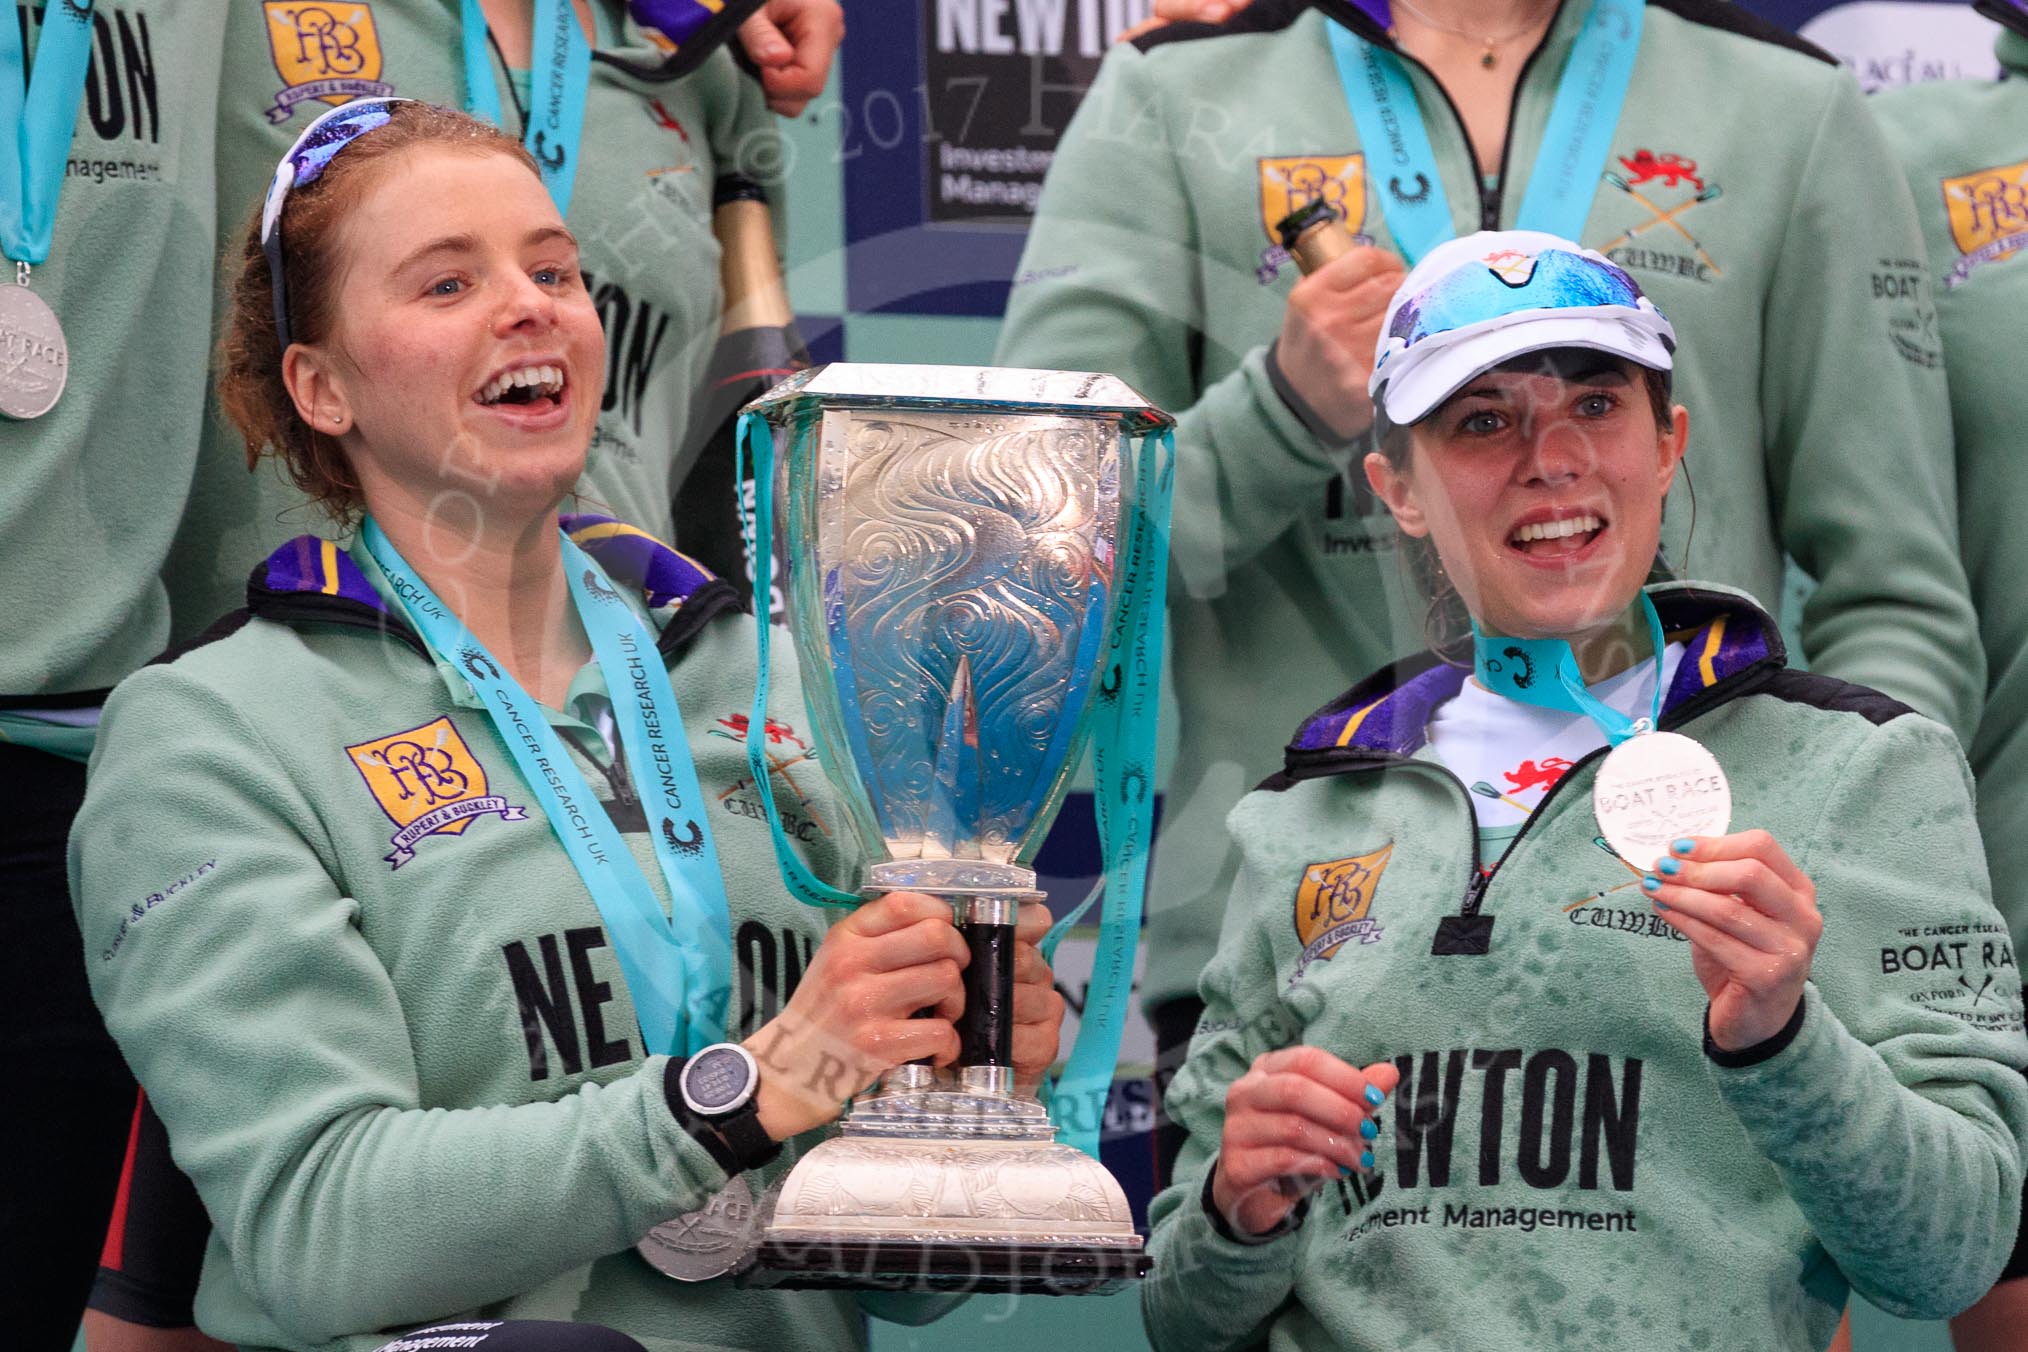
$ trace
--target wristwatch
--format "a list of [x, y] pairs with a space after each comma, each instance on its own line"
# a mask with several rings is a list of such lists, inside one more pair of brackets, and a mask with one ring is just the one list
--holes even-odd
[[770, 1163], [782, 1148], [760, 1125], [756, 1097], [760, 1075], [757, 1061], [742, 1045], [718, 1042], [685, 1059], [671, 1059], [665, 1081], [665, 1098], [688, 1132], [702, 1143], [729, 1175]]

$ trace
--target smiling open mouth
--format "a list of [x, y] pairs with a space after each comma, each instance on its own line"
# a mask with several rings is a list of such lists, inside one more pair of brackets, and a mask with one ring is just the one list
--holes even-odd
[[1508, 538], [1509, 547], [1535, 558], [1551, 558], [1579, 553], [1592, 543], [1605, 529], [1604, 521], [1592, 513], [1557, 520], [1536, 522], [1517, 528]]
[[507, 405], [545, 409], [560, 399], [566, 387], [566, 378], [561, 366], [537, 365], [505, 372], [484, 386], [474, 398], [483, 406]]

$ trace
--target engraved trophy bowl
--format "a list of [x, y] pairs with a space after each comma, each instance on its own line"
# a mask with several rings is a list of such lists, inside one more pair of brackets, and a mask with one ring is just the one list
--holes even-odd
[[1048, 1112], [1015, 1084], [1010, 1053], [1015, 913], [1022, 900], [1041, 897], [1031, 864], [1086, 743], [1108, 628], [1120, 620], [1122, 523], [1134, 513], [1138, 458], [1174, 421], [1110, 375], [987, 368], [835, 364], [803, 371], [748, 407], [773, 432], [777, 517], [789, 554], [788, 614], [822, 762], [865, 849], [864, 896], [904, 889], [948, 898], [970, 950], [959, 1061], [948, 1070], [902, 1065], [852, 1107], [837, 1134], [806, 1154], [784, 1183], [750, 1280], [764, 1285], [1067, 1293], [1103, 1290], [1146, 1273], [1148, 1263], [1121, 1187], [1094, 1157], [1056, 1140]]

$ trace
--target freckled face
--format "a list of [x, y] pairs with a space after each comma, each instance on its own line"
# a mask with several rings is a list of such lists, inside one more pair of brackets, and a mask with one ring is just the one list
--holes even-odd
[[536, 174], [505, 155], [426, 146], [405, 152], [382, 172], [342, 224], [338, 253], [342, 268], [334, 330], [324, 344], [335, 389], [352, 421], [342, 441], [372, 505], [377, 490], [395, 487], [423, 503], [448, 490], [513, 509], [543, 509], [561, 499], [581, 474], [601, 399], [605, 364], [603, 331], [579, 271], [577, 246]]
[[1646, 580], [1658, 547], [1663, 503], [1687, 439], [1687, 414], [1676, 407], [1668, 431], [1659, 429], [1636, 367], [1601, 354], [1597, 363], [1554, 369], [1489, 372], [1473, 380], [1412, 430], [1407, 468], [1396, 471], [1377, 455], [1368, 458], [1369, 477], [1407, 535], [1430, 538], [1449, 577], [1482, 629], [1511, 636], [1576, 638], [1612, 624], [1625, 612]]

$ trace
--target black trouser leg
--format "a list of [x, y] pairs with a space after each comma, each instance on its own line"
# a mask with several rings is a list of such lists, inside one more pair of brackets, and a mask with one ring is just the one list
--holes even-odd
[[68, 834], [84, 794], [84, 766], [14, 745], [0, 745], [0, 991], [0, 1064], [9, 1083], [0, 1097], [0, 1283], [6, 1287], [11, 1339], [21, 1348], [69, 1348], [92, 1283], [133, 1113], [135, 1086], [89, 995], [83, 945], [69, 900], [65, 867]]
[[1150, 1010], [1148, 1016], [1154, 1031], [1157, 1049], [1154, 1086], [1157, 1113], [1154, 1145], [1156, 1153], [1155, 1170], [1155, 1187], [1158, 1192], [1169, 1185], [1175, 1161], [1188, 1134], [1183, 1127], [1169, 1119], [1164, 1104], [1168, 1084], [1185, 1060], [1191, 1038], [1205, 1008], [1203, 1000], [1190, 996], [1171, 1000]]

